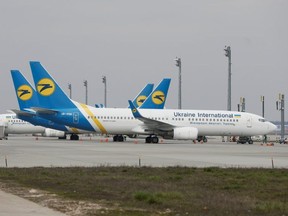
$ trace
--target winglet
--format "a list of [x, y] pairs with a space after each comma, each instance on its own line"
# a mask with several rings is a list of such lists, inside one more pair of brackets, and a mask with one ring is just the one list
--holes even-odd
[[142, 116], [139, 112], [137, 108], [135, 106], [131, 100], [128, 100], [129, 106], [134, 117], [134, 118], [139, 119], [137, 118], [142, 118]]

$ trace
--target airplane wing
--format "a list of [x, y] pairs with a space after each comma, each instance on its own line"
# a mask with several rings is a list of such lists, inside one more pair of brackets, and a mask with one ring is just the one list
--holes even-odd
[[145, 127], [145, 128], [153, 130], [164, 131], [169, 131], [173, 130], [176, 126], [163, 122], [156, 120], [155, 120], [148, 118], [142, 116], [138, 110], [134, 105], [131, 100], [127, 101], [129, 102], [130, 108], [135, 119], [137, 119], [143, 122], [144, 123], [143, 128]]

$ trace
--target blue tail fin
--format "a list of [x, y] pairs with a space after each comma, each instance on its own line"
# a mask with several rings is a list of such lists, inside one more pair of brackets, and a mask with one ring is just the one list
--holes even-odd
[[138, 94], [134, 99], [133, 102], [134, 106], [137, 107], [141, 106], [148, 96], [149, 96], [153, 89], [154, 85], [155, 84], [147, 84]]
[[30, 64], [31, 69], [35, 85], [35, 86], [38, 96], [39, 103], [41, 107], [50, 109], [57, 108], [75, 108], [75, 106], [68, 96], [64, 93], [64, 92], [52, 77], [44, 68], [40, 63], [41, 62], [31, 61]]
[[39, 106], [38, 98], [35, 90], [27, 80], [22, 74], [19, 70], [11, 70], [11, 74], [13, 81], [16, 94], [20, 110], [24, 110], [32, 107], [36, 107]]
[[165, 104], [169, 88], [171, 80], [170, 78], [164, 78], [155, 89], [148, 97], [144, 102], [139, 108], [144, 109], [163, 109]]

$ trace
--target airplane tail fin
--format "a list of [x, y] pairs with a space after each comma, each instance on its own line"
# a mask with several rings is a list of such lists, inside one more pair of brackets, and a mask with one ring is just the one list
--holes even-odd
[[36, 89], [40, 106], [44, 108], [52, 109], [55, 108], [75, 108], [75, 106], [72, 101], [64, 92], [49, 73], [45, 69], [41, 64], [40, 62], [35, 61], [31, 61], [30, 64], [31, 69]]
[[11, 70], [11, 74], [14, 85], [15, 90], [20, 110], [24, 110], [33, 107], [35, 107], [39, 106], [39, 103], [37, 95], [35, 90], [32, 86], [19, 70]]
[[[137, 107], [141, 106], [148, 96], [149, 96], [153, 89], [154, 85], [155, 84], [147, 84], [138, 94], [135, 98], [134, 98], [132, 103]], [[127, 107], [130, 108], [130, 107], [131, 106]]]
[[148, 97], [144, 102], [139, 108], [144, 109], [163, 109], [165, 104], [169, 88], [171, 80], [170, 78], [166, 78], [162, 80], [154, 90]]

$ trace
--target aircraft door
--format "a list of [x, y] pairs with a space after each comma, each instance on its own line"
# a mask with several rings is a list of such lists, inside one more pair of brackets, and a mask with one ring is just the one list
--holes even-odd
[[247, 127], [250, 128], [252, 127], [252, 117], [248, 116], [247, 119]]
[[78, 112], [74, 112], [73, 115], [73, 122], [74, 124], [78, 124], [79, 122], [79, 113]]

